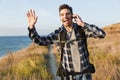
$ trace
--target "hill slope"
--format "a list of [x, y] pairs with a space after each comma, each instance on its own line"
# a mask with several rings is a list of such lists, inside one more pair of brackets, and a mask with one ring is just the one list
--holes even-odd
[[107, 26], [103, 28], [106, 32], [110, 34], [111, 33], [120, 33], [120, 23], [115, 23], [117, 24], [114, 24]]
[[96, 72], [93, 76], [93, 80], [119, 80], [120, 78], [120, 23], [116, 23], [118, 24], [114, 24], [104, 27], [103, 29], [106, 33], [106, 37], [103, 39], [97, 39], [89, 38], [88, 41], [88, 47], [89, 49], [91, 62], [94, 63], [94, 64], [96, 68]]
[[112, 53], [113, 54], [120, 53], [120, 23], [115, 24], [111, 25], [110, 25], [103, 28], [104, 32], [105, 30], [106, 36], [104, 39], [94, 39], [92, 38], [88, 39], [89, 48], [93, 48], [93, 46], [95, 50], [96, 48], [98, 51], [102, 51], [102, 53]]

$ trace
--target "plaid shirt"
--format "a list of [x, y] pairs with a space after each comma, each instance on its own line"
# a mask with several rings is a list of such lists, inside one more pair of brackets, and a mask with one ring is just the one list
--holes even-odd
[[[29, 36], [32, 40], [34, 42], [37, 44], [47, 46], [45, 45], [49, 45], [55, 43], [57, 47], [58, 51], [60, 51], [60, 46], [59, 35], [60, 31], [64, 31], [67, 32], [64, 27], [65, 26], [61, 26], [59, 29], [53, 30], [55, 31], [49, 34], [50, 35], [43, 36], [39, 36], [35, 28], [31, 29], [28, 28], [29, 32]], [[86, 39], [81, 39], [79, 40], [74, 40], [78, 42], [78, 49], [80, 53], [81, 65], [81, 69], [82, 71], [88, 67], [89, 65], [89, 55], [88, 51], [87, 46], [84, 40]], [[85, 24], [84, 28], [83, 26], [82, 29], [85, 34], [85, 38], [87, 39], [89, 37], [100, 38], [104, 38], [105, 36], [105, 32], [99, 28], [95, 25], [91, 25], [86, 23]], [[73, 71], [74, 71], [74, 68], [72, 62], [71, 50], [69, 42], [63, 49], [63, 66], [68, 72]], [[77, 39], [80, 35], [78, 31], [77, 27], [81, 27], [80, 26], [76, 26], [74, 25], [78, 25], [74, 23], [73, 26], [73, 27], [75, 31], [75, 35]], [[68, 38], [67, 40], [69, 40]]]

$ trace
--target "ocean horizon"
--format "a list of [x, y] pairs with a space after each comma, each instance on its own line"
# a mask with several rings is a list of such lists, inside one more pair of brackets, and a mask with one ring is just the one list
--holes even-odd
[[0, 36], [0, 57], [4, 56], [8, 54], [8, 52], [14, 52], [22, 49], [28, 47], [31, 43], [32, 42], [28, 36]]

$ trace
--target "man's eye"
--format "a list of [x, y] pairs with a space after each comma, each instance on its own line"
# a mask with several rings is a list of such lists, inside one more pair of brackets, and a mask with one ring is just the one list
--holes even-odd
[[60, 14], [60, 16], [63, 16], [63, 14]]
[[70, 13], [65, 14], [68, 15], [70, 15]]

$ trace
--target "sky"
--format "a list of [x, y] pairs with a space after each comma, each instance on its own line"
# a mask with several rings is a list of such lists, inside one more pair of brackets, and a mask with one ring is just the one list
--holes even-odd
[[35, 26], [37, 31], [40, 35], [46, 35], [53, 31], [59, 27], [61, 26], [60, 18], [59, 17], [59, 13], [58, 9], [61, 4], [66, 4], [70, 5], [73, 9], [73, 13], [76, 14], [77, 14], [81, 17], [83, 21], [88, 23], [90, 24], [94, 24], [101, 28], [105, 27], [105, 26], [120, 22], [120, 0], [0, 0], [0, 36], [27, 36], [28, 34], [28, 27], [26, 14], [28, 10], [33, 9], [35, 10], [38, 17], [38, 20]]

